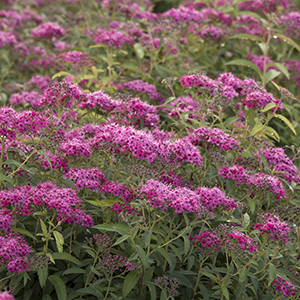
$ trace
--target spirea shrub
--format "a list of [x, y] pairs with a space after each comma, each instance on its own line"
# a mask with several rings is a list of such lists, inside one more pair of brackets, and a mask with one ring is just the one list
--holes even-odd
[[192, 299], [298, 299], [300, 295], [299, 230], [300, 222], [299, 167], [300, 149], [299, 134], [300, 36], [299, 7], [290, 1], [180, 1], [179, 6], [157, 14], [157, 1], [145, 0], [51, 0], [0, 0], [0, 256], [0, 299], [32, 300], [113, 299], [169, 300]]

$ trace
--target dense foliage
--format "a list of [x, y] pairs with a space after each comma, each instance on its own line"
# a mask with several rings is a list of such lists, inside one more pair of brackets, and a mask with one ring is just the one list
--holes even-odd
[[299, 175], [300, 141], [299, 137], [300, 51], [300, 10], [290, 0], [216, 1], [186, 1], [172, 8], [178, 1], [124, 0], [0, 0], [0, 98], [2, 104], [0, 108], [0, 300], [141, 299], [147, 300], [190, 299], [299, 299], [300, 212]]

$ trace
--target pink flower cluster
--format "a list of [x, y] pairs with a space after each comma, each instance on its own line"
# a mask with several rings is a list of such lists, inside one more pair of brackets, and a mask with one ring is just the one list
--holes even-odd
[[290, 239], [291, 228], [288, 223], [284, 222], [285, 221], [281, 222], [279, 216], [269, 213], [263, 213], [265, 214], [260, 214], [259, 217], [262, 221], [262, 223], [259, 223], [255, 224], [254, 228], [259, 230], [263, 233], [266, 233], [270, 239], [275, 241], [279, 240], [280, 241], [284, 244], [286, 244]]
[[217, 128], [210, 128], [200, 127], [190, 132], [185, 139], [189, 141], [194, 145], [203, 147], [211, 145], [215, 145], [216, 146], [222, 150], [229, 150], [236, 149], [238, 148], [238, 144], [236, 140], [231, 137], [230, 135], [225, 133], [221, 130]]
[[5, 136], [7, 140], [13, 141], [16, 137], [25, 133], [29, 132], [33, 134], [36, 134], [48, 125], [48, 121], [45, 117], [38, 113], [34, 111], [28, 110], [17, 112], [11, 108], [7, 107], [0, 107], [0, 135]]
[[66, 34], [66, 30], [62, 27], [57, 24], [59, 23], [53, 22], [49, 22], [42, 24], [32, 30], [31, 35], [33, 37], [44, 38], [61, 37], [65, 35]]
[[278, 108], [282, 110], [282, 105], [280, 104], [280, 100], [275, 98], [273, 95], [268, 93], [260, 84], [256, 82], [252, 79], [241, 80], [230, 73], [222, 73], [214, 80], [203, 74], [184, 75], [180, 80], [182, 85], [187, 87], [196, 86], [199, 90], [199, 94], [203, 93], [203, 88], [207, 90], [208, 94], [213, 95], [217, 98], [221, 96], [224, 99], [230, 100], [236, 98], [241, 97], [242, 104], [248, 108], [254, 108], [265, 107], [269, 103], [273, 103], [278, 104]]
[[133, 90], [137, 91], [141, 93], [144, 93], [148, 95], [150, 99], [157, 100], [158, 103], [160, 104], [164, 102], [164, 99], [162, 95], [156, 90], [156, 86], [148, 83], [141, 80], [136, 80], [132, 81], [126, 82], [125, 83], [118, 85], [118, 89], [122, 91], [125, 88], [129, 90]]
[[[293, 181], [298, 184], [299, 180], [299, 176], [298, 176], [293, 163], [290, 159], [285, 153], [283, 148], [271, 148], [269, 149], [263, 150], [262, 152], [266, 159], [269, 164], [270, 168], [276, 170], [276, 175], [281, 178], [285, 179], [287, 182], [292, 183]], [[285, 172], [287, 173], [282, 173]]]
[[286, 197], [285, 190], [280, 180], [275, 177], [270, 176], [262, 173], [252, 174], [248, 174], [245, 172], [243, 167], [239, 167], [238, 165], [235, 165], [231, 167], [224, 167], [219, 170], [219, 174], [224, 178], [230, 178], [237, 182], [237, 186], [243, 183], [248, 187], [253, 187], [260, 190], [265, 190], [270, 192], [275, 195], [277, 200]]
[[44, 77], [37, 75], [36, 75], [32, 77], [28, 82], [29, 87], [31, 87], [35, 86], [40, 90], [42, 91], [43, 90], [51, 83], [51, 81], [50, 77], [46, 76]]
[[[199, 214], [197, 215], [211, 217], [214, 215], [209, 212], [213, 212], [218, 205], [224, 206], [230, 208], [235, 208], [234, 199], [229, 199], [217, 188], [212, 189], [206, 188], [200, 188], [193, 191], [185, 187], [177, 187], [173, 189], [171, 187], [156, 180], [151, 179], [140, 188], [141, 199], [145, 198], [151, 207], [156, 208], [160, 208], [164, 210], [171, 208], [177, 213], [189, 212]], [[212, 198], [216, 196], [216, 200]]]
[[39, 108], [40, 106], [40, 102], [41, 96], [38, 92], [34, 91], [29, 92], [25, 91], [26, 92], [12, 94], [9, 101], [10, 101], [11, 104], [15, 106], [19, 105], [23, 103], [28, 103], [34, 108]]
[[9, 292], [6, 291], [0, 294], [0, 300], [13, 300], [15, 299], [14, 296], [9, 293]]
[[0, 265], [7, 264], [7, 271], [14, 273], [19, 273], [24, 271], [28, 271], [28, 265], [27, 260], [29, 255], [32, 251], [28, 245], [23, 237], [14, 233], [10, 233], [4, 236], [0, 236]]
[[[121, 116], [121, 123], [126, 124], [133, 125], [137, 123], [140, 125], [142, 121], [146, 127], [156, 127], [159, 122], [159, 116], [157, 112], [157, 108], [154, 106], [140, 100], [140, 98], [134, 98], [127, 101], [123, 101], [118, 99], [113, 99], [107, 94], [100, 90], [93, 93], [87, 94], [86, 99], [77, 106], [84, 108], [90, 108], [99, 107], [109, 112], [111, 117], [111, 121], [119, 121]], [[118, 111], [115, 113], [112, 111]]]
[[[204, 232], [203, 232], [199, 235], [195, 235], [194, 238], [199, 243], [202, 248], [198, 248], [199, 251], [203, 251], [207, 254], [209, 254], [210, 251], [220, 251], [222, 246], [221, 239], [217, 235], [212, 232], [208, 231]], [[193, 237], [190, 237], [190, 240], [193, 240]], [[194, 240], [193, 244], [195, 245], [196, 243]]]
[[133, 191], [128, 189], [125, 185], [117, 183], [119, 182], [107, 180], [100, 188], [101, 192], [104, 193], [109, 193], [114, 195], [115, 196], [119, 196], [127, 202], [130, 202], [134, 197]]
[[[264, 66], [264, 57], [263, 55], [259, 56], [252, 54], [248, 53], [247, 56], [248, 60], [249, 60], [253, 63], [258, 66], [261, 71], [262, 72], [263, 72]], [[266, 67], [270, 62], [274, 62], [268, 57], [266, 57]], [[271, 66], [267, 68], [266, 71], [269, 71], [271, 69], [277, 69], [273, 66]]]
[[37, 208], [43, 205], [50, 210], [54, 208], [57, 213], [57, 221], [62, 221], [63, 223], [70, 224], [79, 223], [85, 226], [91, 227], [94, 224], [91, 216], [85, 214], [82, 210], [78, 208], [81, 204], [81, 200], [77, 196], [75, 190], [67, 188], [60, 188], [50, 182], [46, 182], [34, 187], [28, 185], [23, 187], [16, 187], [9, 190], [4, 190], [0, 191], [0, 207], [12, 207], [15, 213], [21, 215], [29, 216], [33, 215]]
[[73, 180], [75, 182], [74, 186], [79, 190], [84, 189], [82, 188], [87, 188], [93, 191], [94, 190], [99, 190], [101, 185], [106, 182], [104, 175], [99, 169], [95, 168], [90, 168], [92, 169], [70, 169], [66, 175], [65, 174], [65, 178], [69, 178]]
[[14, 221], [13, 214], [13, 213], [6, 209], [0, 209], [0, 230], [7, 233], [10, 232], [11, 229]]
[[124, 274], [128, 272], [137, 268], [137, 266], [128, 261], [128, 259], [118, 255], [106, 254], [108, 255], [103, 255], [100, 259], [99, 263], [96, 265], [96, 269], [100, 272], [101, 276], [104, 276], [104, 273], [110, 274], [113, 272], [118, 272], [118, 271], [122, 274]]
[[276, 291], [277, 292], [281, 291], [283, 295], [287, 297], [291, 296], [295, 296], [298, 290], [298, 288], [299, 287], [295, 286], [281, 277], [278, 277], [278, 279], [274, 279], [273, 283], [272, 281], [272, 286], [274, 286]]
[[220, 28], [213, 26], [209, 26], [211, 27], [205, 27], [198, 31], [197, 35], [202, 37], [203, 38], [211, 38], [215, 40], [217, 40], [224, 36], [224, 31]]
[[84, 67], [90, 67], [94, 65], [94, 63], [91, 58], [89, 54], [84, 52], [80, 52], [75, 50], [71, 51], [68, 51], [58, 56], [62, 59], [63, 63], [68, 62], [72, 63], [73, 68]]
[[111, 46], [116, 46], [114, 47], [119, 48], [121, 46], [126, 43], [130, 45], [134, 44], [134, 39], [126, 34], [120, 31], [114, 30], [108, 30], [99, 28], [94, 36], [94, 41], [98, 44], [105, 43]]
[[13, 47], [17, 42], [16, 37], [11, 33], [9, 32], [0, 31], [0, 47], [3, 47], [11, 44]]
[[233, 209], [237, 207], [234, 198], [230, 198], [226, 197], [225, 193], [222, 192], [219, 188], [215, 187], [213, 188], [201, 187], [196, 189], [195, 188], [194, 192], [201, 197], [201, 204], [205, 206], [208, 210], [213, 211], [219, 206], [227, 207], [227, 210]]
[[143, 160], [147, 160], [149, 163], [153, 163], [155, 160], [165, 162], [172, 164], [182, 164], [186, 162], [194, 163], [198, 166], [202, 166], [202, 158], [199, 150], [187, 141], [179, 139], [173, 142], [168, 140], [160, 142], [155, 140], [154, 136], [149, 132], [138, 130], [132, 127], [122, 127], [115, 124], [108, 125], [103, 125], [98, 128], [96, 136], [90, 139], [89, 143], [96, 150], [105, 147], [105, 149], [115, 153], [131, 154], [133, 156]]

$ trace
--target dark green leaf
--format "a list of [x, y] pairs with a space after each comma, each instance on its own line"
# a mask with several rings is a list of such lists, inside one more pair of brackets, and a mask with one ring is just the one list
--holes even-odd
[[82, 264], [81, 263], [79, 260], [70, 254], [65, 252], [61, 253], [57, 252], [53, 253], [52, 252], [52, 256], [54, 260], [58, 260], [56, 259], [62, 260], [66, 260], [78, 265]]
[[140, 278], [139, 270], [135, 269], [137, 270], [130, 271], [126, 276], [123, 287], [122, 297], [125, 298], [132, 290], [136, 285]]
[[58, 298], [58, 300], [66, 300], [67, 298], [67, 290], [65, 284], [61, 278], [55, 275], [52, 275], [48, 277], [49, 281], [53, 284]]
[[148, 258], [145, 252], [141, 246], [137, 245], [136, 246], [135, 248], [139, 257], [146, 268], [149, 268]]
[[273, 282], [276, 277], [276, 266], [275, 268], [274, 264], [270, 263], [269, 266], [269, 275], [268, 286], [269, 288], [272, 282]]
[[48, 277], [48, 265], [46, 265], [46, 267], [38, 269], [38, 273], [37, 271], [38, 274], [40, 286], [43, 287]]

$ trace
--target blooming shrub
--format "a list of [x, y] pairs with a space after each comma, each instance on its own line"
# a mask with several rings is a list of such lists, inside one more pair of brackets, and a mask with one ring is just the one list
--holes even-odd
[[179, 5], [158, 13], [160, 6], [176, 1], [136, 0], [77, 0], [26, 1], [0, 0], [0, 208], [0, 299], [66, 300], [71, 299], [164, 299], [299, 299], [299, 263], [299, 166], [300, 151], [299, 126], [299, 88], [300, 82], [299, 7], [290, 1], [178, 1]]

